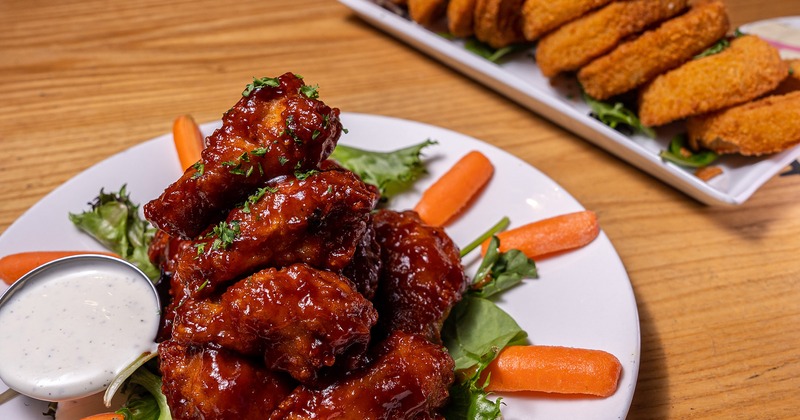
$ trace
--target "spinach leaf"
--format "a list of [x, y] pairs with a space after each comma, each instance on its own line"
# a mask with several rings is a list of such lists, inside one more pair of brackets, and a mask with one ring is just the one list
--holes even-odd
[[499, 250], [499, 239], [493, 235], [486, 253], [473, 282], [473, 288], [467, 293], [471, 295], [486, 298], [506, 290], [518, 284], [525, 278], [536, 278], [538, 275], [535, 262], [519, 250], [513, 249], [501, 254]]
[[456, 363], [456, 370], [468, 369], [481, 363], [487, 354], [495, 353], [506, 346], [522, 343], [527, 337], [527, 333], [521, 329], [513, 318], [491, 301], [483, 298], [472, 296], [465, 296], [459, 303], [455, 305], [445, 322], [442, 331], [442, 338], [446, 347]]

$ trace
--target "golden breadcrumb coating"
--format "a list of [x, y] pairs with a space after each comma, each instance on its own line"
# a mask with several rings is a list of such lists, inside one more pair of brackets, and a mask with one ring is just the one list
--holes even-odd
[[783, 94], [792, 92], [800, 90], [800, 59], [786, 59], [785, 61], [789, 67], [790, 72], [789, 76], [785, 79], [781, 83], [773, 94]]
[[749, 101], [776, 88], [780, 82], [788, 76], [788, 64], [781, 59], [777, 50], [758, 36], [745, 35], [731, 41], [730, 47], [719, 53], [690, 61], [677, 68], [659, 76], [642, 88], [639, 95], [639, 118], [644, 126], [658, 126], [684, 118], [722, 109]]
[[457, 37], [466, 37], [471, 36], [474, 32], [473, 26], [476, 0], [450, 0], [448, 4], [446, 13], [448, 24], [448, 29], [451, 34]]
[[634, 40], [621, 44], [611, 52], [593, 61], [578, 72], [578, 79], [587, 94], [597, 99], [602, 100], [634, 89], [665, 72], [681, 65], [724, 37], [730, 26], [725, 6], [721, 1], [710, 1], [693, 6], [689, 12], [666, 21], [655, 29], [646, 32]]
[[800, 90], [788, 94], [771, 96], [721, 111], [687, 119], [687, 126], [690, 145], [695, 149], [702, 147], [721, 154], [736, 153], [755, 156], [780, 152], [800, 142]]
[[522, 24], [523, 33], [527, 41], [533, 41], [538, 39], [543, 35], [553, 30], [566, 23], [578, 18], [588, 12], [607, 4], [612, 0], [526, 0], [523, 6], [522, 13], [523, 17]]
[[424, 26], [428, 26], [444, 15], [447, 0], [407, 0], [409, 15], [412, 20]]
[[563, 72], [577, 70], [596, 58], [610, 51], [626, 37], [639, 33], [651, 25], [672, 17], [685, 9], [688, 0], [633, 0], [613, 2], [602, 8], [564, 25], [540, 39], [536, 51], [536, 61], [543, 75], [551, 77]]
[[488, 44], [494, 48], [501, 48], [519, 42], [524, 41], [521, 28], [521, 12], [523, 0], [476, 0], [474, 15], [474, 34], [478, 40]]

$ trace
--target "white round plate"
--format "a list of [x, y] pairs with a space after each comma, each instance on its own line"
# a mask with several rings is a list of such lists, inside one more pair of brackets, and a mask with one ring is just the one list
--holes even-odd
[[[578, 250], [538, 261], [539, 278], [529, 280], [502, 295], [497, 302], [527, 331], [532, 344], [569, 346], [604, 350], [615, 355], [624, 365], [618, 391], [610, 398], [575, 397], [556, 397], [540, 394], [504, 395], [504, 419], [623, 419], [629, 410], [637, 379], [640, 354], [640, 336], [637, 306], [628, 276], [612, 244], [601, 230], [600, 236], [587, 246]], [[424, 150], [429, 174], [416, 183], [414, 189], [393, 199], [389, 206], [398, 209], [413, 208], [422, 191], [469, 150], [480, 150], [493, 162], [496, 171], [488, 186], [470, 209], [446, 229], [456, 243], [463, 247], [506, 215], [510, 218], [512, 227], [556, 215], [582, 210], [582, 206], [555, 182], [525, 162], [495, 147], [458, 133], [435, 126], [381, 116], [344, 113], [341, 120], [350, 133], [342, 135], [341, 143], [372, 150], [389, 151], [430, 139], [439, 143]], [[182, 173], [172, 143], [171, 135], [167, 134], [136, 146], [96, 164], [53, 191], [25, 213], [0, 236], [0, 256], [28, 250], [102, 250], [101, 246], [88, 236], [79, 232], [68, 220], [67, 213], [84, 211], [100, 189], [116, 191], [126, 183], [133, 202], [144, 203], [156, 197]], [[0, 407], [0, 419], [39, 420], [47, 404], [19, 396]], [[465, 258], [468, 270], [473, 273], [479, 261], [475, 252]], [[219, 122], [202, 125], [206, 136], [219, 126]], [[80, 404], [62, 404], [66, 408]], [[0, 393], [6, 387], [0, 382]]]

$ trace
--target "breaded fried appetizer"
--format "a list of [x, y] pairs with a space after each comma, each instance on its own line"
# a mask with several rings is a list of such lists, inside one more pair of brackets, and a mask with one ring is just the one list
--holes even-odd
[[486, 43], [494, 48], [501, 48], [519, 42], [524, 41], [521, 28], [521, 9], [523, 0], [476, 0], [474, 12], [474, 34], [479, 41]]
[[578, 70], [592, 60], [610, 51], [625, 38], [638, 33], [650, 26], [680, 13], [687, 5], [687, 0], [632, 0], [613, 2], [600, 9], [562, 26], [541, 39], [536, 50], [536, 61], [543, 75], [551, 77], [563, 72]]
[[605, 5], [612, 0], [526, 0], [523, 6], [522, 13], [523, 17], [522, 24], [523, 33], [527, 41], [534, 41], [538, 39], [543, 35], [553, 30], [566, 23], [578, 18], [588, 12]]
[[658, 126], [680, 119], [722, 109], [749, 101], [776, 88], [780, 82], [788, 76], [788, 65], [781, 58], [776, 48], [757, 36], [745, 35], [731, 41], [730, 46], [722, 52], [690, 61], [679, 67], [657, 77], [642, 88], [639, 94], [639, 117], [644, 126]]
[[457, 37], [466, 37], [471, 36], [474, 32], [473, 26], [476, 0], [450, 0], [448, 4], [446, 13], [448, 25], [448, 29], [451, 34]]
[[651, 80], [660, 74], [677, 67], [689, 60], [725, 36], [730, 26], [725, 7], [722, 1], [716, 0], [694, 5], [689, 12], [666, 21], [657, 28], [646, 32], [634, 40], [621, 44], [611, 52], [593, 61], [578, 72], [578, 79], [586, 93], [594, 98], [601, 100], [629, 91]]
[[789, 67], [789, 76], [781, 82], [781, 83], [773, 94], [784, 94], [800, 90], [800, 59], [787, 59], [786, 62]]
[[409, 15], [412, 20], [424, 26], [429, 26], [439, 18], [444, 15], [447, 0], [407, 0]]
[[702, 147], [720, 154], [733, 153], [755, 156], [780, 152], [800, 142], [800, 90], [788, 94], [771, 96], [721, 111], [697, 117], [689, 118], [687, 122], [688, 136], [691, 147], [697, 149]]

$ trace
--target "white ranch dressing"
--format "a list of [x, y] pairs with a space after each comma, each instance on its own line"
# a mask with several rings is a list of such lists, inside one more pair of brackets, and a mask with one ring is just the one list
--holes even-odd
[[136, 268], [125, 262], [113, 258], [100, 256], [82, 256], [63, 259], [41, 267], [20, 280], [23, 284], [12, 286], [0, 301], [0, 377], [6, 385], [25, 395], [49, 401], [60, 401], [87, 396], [105, 389], [115, 376], [132, 361], [143, 353], [155, 350], [154, 340], [159, 324], [159, 301], [150, 280]]

